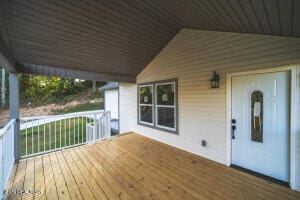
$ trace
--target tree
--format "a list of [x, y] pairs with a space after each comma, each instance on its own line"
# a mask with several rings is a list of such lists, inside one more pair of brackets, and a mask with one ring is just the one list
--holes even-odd
[[[87, 89], [92, 87], [92, 81], [83, 80], [52, 77], [27, 75], [28, 74], [20, 74], [20, 98], [22, 102], [29, 102], [41, 105], [51, 103], [58, 103], [64, 100], [66, 96], [73, 95], [77, 93], [82, 91], [86, 91]], [[98, 82], [99, 84], [103, 84], [102, 82]]]

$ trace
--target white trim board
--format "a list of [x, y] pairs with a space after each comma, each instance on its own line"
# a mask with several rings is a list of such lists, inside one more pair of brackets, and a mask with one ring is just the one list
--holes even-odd
[[231, 157], [232, 153], [231, 142], [232, 142], [231, 137], [231, 114], [232, 116], [231, 109], [232, 111], [231, 102], [231, 98], [232, 90], [231, 92], [232, 84], [232, 77], [246, 75], [260, 74], [284, 71], [291, 71], [291, 82], [290, 88], [291, 86], [290, 119], [290, 176], [290, 185], [291, 189], [300, 190], [300, 188], [296, 188], [296, 172], [297, 168], [296, 147], [297, 147], [296, 140], [296, 127], [297, 97], [297, 89], [296, 91], [297, 83], [297, 68], [300, 65], [292, 65], [288, 66], [257, 70], [241, 72], [233, 73], [228, 73], [226, 76], [226, 113], [227, 111], [226, 118], [226, 165], [229, 166], [231, 165]]

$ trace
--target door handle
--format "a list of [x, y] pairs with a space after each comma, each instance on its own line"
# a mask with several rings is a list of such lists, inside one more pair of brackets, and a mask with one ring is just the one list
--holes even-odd
[[231, 120], [232, 124], [231, 129], [232, 135], [232, 139], [235, 139], [235, 135], [236, 125], [235, 126], [236, 122], [236, 119], [233, 119]]
[[235, 139], [235, 134], [236, 126], [234, 125], [233, 124], [231, 128], [232, 130], [232, 139]]

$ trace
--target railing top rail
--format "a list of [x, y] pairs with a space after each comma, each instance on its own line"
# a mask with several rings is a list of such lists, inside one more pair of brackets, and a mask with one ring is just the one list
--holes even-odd
[[95, 111], [91, 111], [79, 112], [64, 114], [60, 115], [56, 115], [40, 116], [25, 117], [21, 117], [20, 120], [33, 120], [47, 118], [51, 118], [66, 117], [70, 117], [86, 115], [97, 114], [107, 113], [111, 111], [97, 110]]
[[7, 124], [1, 129], [0, 130], [0, 138], [2, 138], [13, 124], [14, 124], [16, 120], [15, 119], [11, 119], [13, 120], [9, 120], [11, 121]]

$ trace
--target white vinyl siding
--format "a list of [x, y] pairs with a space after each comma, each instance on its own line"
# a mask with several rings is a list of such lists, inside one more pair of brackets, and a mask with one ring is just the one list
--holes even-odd
[[120, 94], [119, 100], [120, 108], [119, 106], [120, 113], [120, 117], [119, 121], [120, 127], [119, 126], [120, 134], [129, 132], [134, 131], [137, 126], [137, 86], [136, 84], [126, 83], [120, 83], [119, 86], [119, 96]]
[[295, 144], [296, 142], [296, 181], [296, 187], [299, 191], [300, 189], [300, 64], [297, 69], [297, 73], [296, 88], [296, 99], [298, 107], [297, 106], [297, 111], [295, 112], [296, 122], [296, 139]]
[[110, 90], [105, 90], [105, 98], [104, 96], [105, 102], [105, 110], [111, 112], [111, 118], [114, 119], [118, 119], [118, 98], [119, 100], [118, 93], [118, 89], [114, 89]]
[[[137, 77], [137, 82], [141, 83], [178, 78], [178, 111], [179, 135], [169, 134], [159, 130], [137, 125], [137, 118], [133, 118], [134, 126], [130, 130], [168, 144], [202, 156], [226, 165], [226, 74], [236, 72], [267, 68], [273, 68], [279, 66], [292, 65], [300, 63], [300, 39], [283, 37], [276, 37], [261, 35], [219, 32], [183, 29], [173, 39], [147, 66]], [[296, 184], [300, 189], [300, 121], [298, 116], [296, 129], [298, 138], [296, 142], [297, 154]], [[210, 89], [210, 81], [214, 70], [220, 75], [220, 88], [216, 89]], [[136, 106], [136, 93], [131, 95], [127, 94], [120, 98]], [[298, 84], [297, 113], [300, 113], [300, 88], [299, 84], [300, 70], [298, 67]], [[201, 140], [207, 140], [207, 147], [201, 147]], [[123, 86], [124, 91], [130, 90], [131, 86], [127, 89]], [[128, 112], [124, 106], [124, 111]]]

